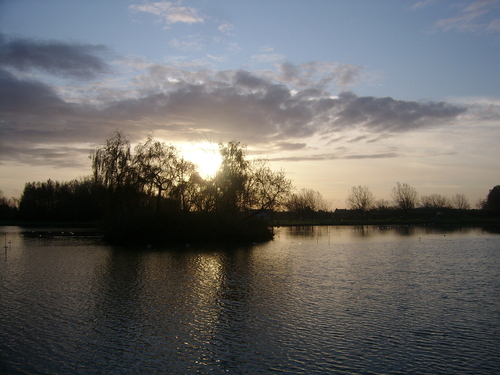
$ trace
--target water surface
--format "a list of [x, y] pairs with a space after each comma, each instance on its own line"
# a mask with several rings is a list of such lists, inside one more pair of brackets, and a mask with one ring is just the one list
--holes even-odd
[[105, 245], [95, 238], [58, 236], [55, 229], [53, 238], [26, 238], [17, 227], [0, 227], [1, 239], [9, 241], [7, 254], [0, 252], [0, 372], [8, 374], [78, 374], [225, 373], [454, 374], [491, 374], [500, 372], [500, 236], [477, 228], [452, 231], [442, 231], [426, 227], [297, 227], [277, 229], [275, 240], [265, 244], [223, 248], [219, 247], [164, 249], [127, 249]]

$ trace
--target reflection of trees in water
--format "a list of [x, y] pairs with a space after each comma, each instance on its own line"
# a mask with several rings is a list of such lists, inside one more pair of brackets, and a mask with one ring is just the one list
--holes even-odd
[[276, 270], [280, 265], [270, 264], [267, 260], [256, 255], [254, 249], [244, 248], [237, 248], [211, 253], [200, 253], [190, 256], [189, 272], [194, 276], [190, 280], [190, 289], [193, 300], [190, 320], [193, 324], [191, 328], [190, 339], [198, 348], [198, 362], [203, 363], [213, 363], [216, 358], [220, 361], [217, 366], [223, 368], [225, 364], [235, 363], [244, 353], [246, 348], [259, 346], [266, 342], [265, 337], [269, 330], [268, 321], [264, 322], [259, 318], [263, 310], [271, 317], [273, 309], [278, 310], [283, 306], [277, 306], [278, 302], [276, 296], [285, 294], [286, 283], [276, 282], [276, 275], [265, 271], [271, 269]]
[[341, 238], [345, 240], [352, 239], [371, 239], [383, 237], [405, 237], [420, 236], [430, 234], [444, 234], [458, 232], [469, 233], [479, 230], [474, 227], [443, 227], [423, 224], [421, 225], [367, 225], [323, 226], [304, 226], [282, 227], [276, 234], [276, 239], [282, 238], [292, 238], [302, 241], [315, 241], [319, 243], [327, 241], [330, 243], [335, 240]]
[[288, 227], [288, 232], [287, 234], [292, 237], [313, 237], [328, 232], [328, 227], [326, 226], [294, 226], [292, 227]]
[[[284, 280], [288, 272], [285, 265], [263, 256], [253, 248], [240, 248], [205, 250], [197, 249], [184, 249], [177, 251], [111, 251], [106, 264], [97, 270], [96, 285], [96, 300], [93, 319], [95, 338], [102, 350], [116, 351], [142, 347], [146, 354], [160, 351], [168, 354], [170, 363], [174, 367], [197, 363], [213, 363], [217, 358], [217, 366], [224, 366], [224, 362], [233, 363], [245, 348], [268, 344], [264, 338], [269, 331], [269, 316], [283, 308], [279, 298], [287, 294], [288, 285]], [[261, 320], [262, 311], [266, 311], [266, 321]], [[193, 371], [185, 366], [177, 371]]]
[[122, 249], [111, 249], [107, 261], [96, 270], [94, 292], [93, 321], [94, 327], [93, 331], [96, 336], [96, 343], [111, 351], [120, 350], [124, 347], [131, 346], [140, 333], [135, 329], [141, 320], [141, 301], [143, 268], [141, 253]]

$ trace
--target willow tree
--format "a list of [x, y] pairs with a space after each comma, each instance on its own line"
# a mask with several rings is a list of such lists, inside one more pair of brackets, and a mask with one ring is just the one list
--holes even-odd
[[139, 143], [136, 147], [133, 162], [137, 177], [146, 193], [156, 198], [156, 210], [160, 212], [162, 198], [165, 194], [167, 196], [171, 194], [176, 180], [177, 170], [177, 159], [179, 158], [177, 149], [173, 146], [155, 140], [149, 135], [147, 139], [144, 143]]
[[127, 213], [130, 207], [137, 204], [138, 194], [138, 180], [132, 162], [131, 148], [129, 139], [120, 131], [116, 131], [113, 137], [109, 138], [106, 143], [91, 153], [90, 157], [92, 164], [92, 175], [93, 181], [97, 189], [102, 206], [110, 213], [115, 214], [122, 212]]
[[192, 162], [180, 157], [175, 160], [175, 166], [176, 172], [173, 185], [170, 193], [170, 197], [178, 202], [180, 208], [184, 211], [189, 211], [195, 207], [194, 202], [197, 193], [196, 184], [200, 180], [197, 170], [197, 166]]
[[219, 152], [222, 158], [221, 164], [219, 170], [216, 174], [214, 179], [215, 191], [215, 209], [220, 214], [233, 216], [240, 212], [244, 211], [246, 199], [248, 198], [246, 188], [250, 172], [250, 163], [246, 158], [246, 146], [236, 141], [231, 141], [226, 145], [219, 143]]
[[94, 182], [102, 186], [115, 190], [123, 187], [133, 182], [132, 158], [130, 142], [128, 138], [120, 131], [116, 131], [113, 137], [109, 138], [104, 145], [91, 153], [90, 158], [92, 162], [92, 169]]
[[246, 146], [236, 141], [231, 141], [226, 145], [219, 143], [219, 151], [222, 158], [221, 165], [213, 180], [206, 185], [206, 191], [214, 193], [214, 208], [219, 214], [231, 216], [240, 215], [247, 218], [253, 216], [265, 210], [273, 210], [281, 206], [288, 197], [292, 188], [292, 182], [286, 178], [284, 171], [272, 171], [266, 159], [258, 159], [251, 161], [247, 159]]

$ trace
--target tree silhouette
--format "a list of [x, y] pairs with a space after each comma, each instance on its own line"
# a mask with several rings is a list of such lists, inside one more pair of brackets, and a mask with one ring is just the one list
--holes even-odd
[[468, 200], [465, 195], [466, 194], [461, 193], [457, 193], [456, 195], [452, 197], [452, 204], [453, 208], [461, 210], [466, 210], [470, 209], [470, 204]]
[[394, 201], [397, 208], [407, 211], [415, 208], [417, 201], [417, 193], [415, 189], [408, 184], [404, 183], [397, 182], [395, 187], [392, 190], [391, 196]]
[[283, 170], [275, 172], [270, 169], [267, 160], [259, 159], [253, 162], [250, 167], [250, 172], [248, 180], [248, 207], [255, 210], [251, 216], [255, 215], [265, 210], [274, 210], [283, 206], [286, 200], [291, 192], [292, 186], [291, 180], [287, 179]]
[[296, 214], [300, 217], [304, 218], [308, 216], [311, 218], [313, 218], [315, 212], [328, 209], [328, 204], [320, 192], [310, 189], [302, 188], [298, 193], [292, 194], [286, 204], [286, 207], [288, 211]]
[[96, 220], [102, 215], [98, 205], [95, 192], [95, 186], [93, 182], [90, 178], [84, 178], [79, 180], [73, 180], [69, 182], [61, 182], [50, 180], [50, 179], [45, 182], [36, 182], [26, 183], [19, 204], [19, 209], [21, 217], [26, 220], [41, 221], [53, 220], [56, 221], [83, 221]]
[[92, 153], [90, 157], [92, 162], [92, 166], [94, 181], [100, 185], [110, 188], [113, 190], [117, 190], [135, 182], [135, 178], [132, 167], [132, 158], [129, 139], [120, 131], [116, 131], [113, 137], [107, 140], [104, 146], [100, 147]]
[[349, 208], [355, 210], [359, 210], [365, 212], [373, 208], [374, 206], [375, 199], [372, 193], [367, 186], [359, 186], [357, 187], [352, 187], [349, 195], [346, 201]]
[[160, 212], [163, 198], [173, 199], [177, 198], [180, 206], [187, 208], [184, 191], [192, 173], [195, 172], [194, 164], [185, 160], [179, 156], [177, 149], [172, 145], [168, 145], [162, 142], [156, 141], [149, 135], [146, 142], [138, 144], [135, 149], [135, 154], [133, 157], [133, 165], [134, 173], [143, 190], [150, 196], [156, 196], [156, 211]]
[[421, 197], [421, 201], [422, 207], [427, 208], [433, 208], [437, 209], [444, 208], [451, 208], [452, 204], [450, 200], [446, 197], [438, 194], [433, 194], [429, 196], [423, 196]]
[[238, 213], [244, 211], [247, 202], [249, 198], [246, 186], [249, 178], [250, 170], [250, 163], [246, 158], [246, 147], [239, 142], [235, 141], [231, 141], [226, 145], [219, 143], [219, 149], [222, 159], [220, 168], [214, 177], [216, 210], [220, 214], [234, 216]]
[[11, 198], [9, 199], [5, 197], [2, 190], [0, 190], [0, 220], [2, 220], [9, 219], [9, 220], [17, 218], [19, 212], [18, 210], [19, 200], [15, 198]]
[[116, 131], [113, 137], [109, 138], [104, 145], [91, 153], [90, 158], [92, 163], [93, 179], [101, 203], [108, 215], [128, 215], [131, 209], [135, 209], [139, 204], [140, 192], [140, 181], [132, 164], [132, 156], [130, 142], [128, 138], [120, 131]]
[[486, 209], [497, 212], [500, 212], [500, 185], [496, 185], [495, 187], [490, 190], [487, 196], [486, 201]]

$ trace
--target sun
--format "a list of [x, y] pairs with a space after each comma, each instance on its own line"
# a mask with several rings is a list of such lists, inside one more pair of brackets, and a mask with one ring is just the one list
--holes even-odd
[[219, 153], [217, 148], [211, 143], [207, 143], [203, 142], [192, 146], [184, 153], [186, 158], [196, 164], [199, 173], [201, 177], [206, 178], [213, 177], [219, 169], [221, 162], [221, 157]]

